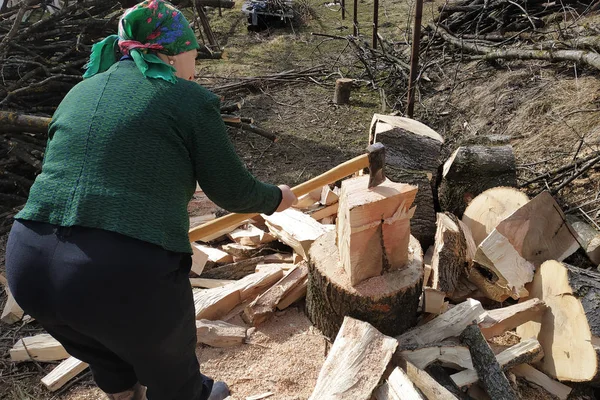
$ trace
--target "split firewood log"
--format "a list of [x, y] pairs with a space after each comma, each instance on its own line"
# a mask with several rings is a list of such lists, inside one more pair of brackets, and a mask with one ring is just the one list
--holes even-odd
[[581, 382], [586, 381], [598, 381], [600, 377], [598, 366], [600, 350], [600, 273], [579, 268], [553, 260], [549, 260], [542, 264], [537, 270], [530, 289], [530, 296], [542, 299], [548, 308], [541, 318], [524, 324], [517, 328], [517, 334], [523, 338], [538, 338], [544, 350], [545, 357], [539, 366], [543, 372], [561, 381]]
[[73, 357], [69, 357], [63, 361], [41, 380], [42, 383], [49, 391], [54, 392], [58, 390], [79, 374], [88, 368], [88, 364]]
[[581, 246], [594, 265], [600, 265], [600, 232], [587, 223], [572, 215], [568, 215], [567, 220], [575, 231], [576, 231], [580, 239]]
[[368, 189], [369, 175], [343, 180], [339, 202], [337, 229], [337, 244], [342, 264], [352, 285], [356, 285], [371, 277], [382, 275], [384, 272], [397, 270], [406, 266], [408, 259], [408, 246], [410, 235], [410, 219], [415, 211], [410, 209], [417, 193], [416, 186], [393, 182], [387, 179], [374, 189]]
[[377, 388], [375, 392], [375, 400], [425, 400], [408, 376], [402, 369], [395, 367], [392, 371], [388, 378], [385, 380], [384, 384]]
[[16, 344], [9, 351], [11, 361], [16, 362], [33, 360], [42, 361], [54, 361], [63, 360], [69, 358], [69, 355], [61, 344], [49, 334], [40, 334], [34, 336], [26, 337], [18, 340]]
[[507, 187], [496, 187], [487, 190], [475, 197], [466, 208], [462, 218], [462, 222], [469, 227], [476, 245], [477, 246], [492, 232], [501, 221], [505, 219], [518, 209], [527, 203], [529, 199], [526, 194], [515, 188]]
[[202, 319], [196, 321], [196, 327], [198, 343], [202, 343], [214, 347], [230, 347], [239, 345], [245, 342], [247, 335], [247, 329], [244, 327], [232, 324], [222, 321], [213, 321]]
[[497, 226], [478, 247], [474, 260], [479, 265], [472, 269], [469, 279], [475, 284], [490, 298], [497, 301], [503, 301], [510, 296], [516, 299], [527, 296], [528, 292], [524, 285], [532, 281], [535, 267], [549, 259], [563, 260], [577, 250], [579, 246], [578, 237], [568, 223], [560, 207], [548, 192], [543, 192], [527, 203], [501, 222]]
[[395, 357], [394, 362], [405, 371], [407, 376], [428, 400], [457, 400], [457, 398], [447, 389], [439, 383], [425, 371], [418, 368], [410, 362], [401, 358]]
[[507, 331], [514, 329], [530, 321], [539, 319], [546, 310], [546, 306], [544, 302], [536, 297], [521, 303], [506, 307], [488, 311], [486, 319], [479, 325], [483, 334], [486, 339], [496, 336], [501, 335]]
[[438, 192], [438, 198], [442, 210], [450, 212], [461, 218], [466, 207], [476, 196], [488, 189], [499, 186], [516, 186], [516, 171], [515, 158], [512, 147], [508, 145], [502, 146], [460, 146], [444, 164]]
[[319, 374], [315, 388], [309, 400], [326, 399], [340, 399], [369, 400], [390, 362], [398, 343], [392, 338], [382, 334], [370, 324], [349, 317], [345, 317], [325, 362]]

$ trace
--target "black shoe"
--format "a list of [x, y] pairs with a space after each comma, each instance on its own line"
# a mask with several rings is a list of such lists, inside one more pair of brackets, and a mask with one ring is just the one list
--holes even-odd
[[208, 400], [223, 400], [229, 397], [230, 393], [229, 389], [226, 383], [221, 381], [215, 381], [213, 384], [212, 390]]

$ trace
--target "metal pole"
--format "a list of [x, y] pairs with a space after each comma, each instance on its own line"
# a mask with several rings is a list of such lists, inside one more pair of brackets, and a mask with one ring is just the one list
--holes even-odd
[[377, 48], [378, 36], [377, 38], [378, 26], [378, 22], [379, 4], [379, 0], [374, 0], [374, 4], [373, 25], [373, 29], [372, 46], [375, 50]]
[[342, 20], [345, 20], [345, 12], [346, 14], [345, 5], [345, 0], [341, 0], [341, 6], [342, 16]]
[[414, 111], [414, 106], [415, 88], [418, 71], [419, 58], [420, 40], [421, 27], [423, 4], [423, 0], [416, 0], [415, 21], [414, 20], [413, 36], [409, 82], [408, 91], [408, 99], [406, 113], [407, 117], [412, 118]]
[[353, 18], [354, 36], [357, 37], [358, 37], [358, 21], [357, 17], [358, 9], [358, 0], [354, 0]]

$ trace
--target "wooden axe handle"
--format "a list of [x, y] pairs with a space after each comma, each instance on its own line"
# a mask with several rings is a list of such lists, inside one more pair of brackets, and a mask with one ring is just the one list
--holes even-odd
[[[302, 196], [314, 190], [342, 179], [356, 172], [369, 166], [368, 154], [363, 154], [343, 163], [328, 171], [299, 185], [292, 188], [293, 193], [298, 197]], [[255, 217], [260, 214], [237, 214], [233, 213], [221, 217], [194, 228], [189, 231], [189, 238], [190, 242], [202, 240], [230, 227], [239, 224], [248, 219]]]

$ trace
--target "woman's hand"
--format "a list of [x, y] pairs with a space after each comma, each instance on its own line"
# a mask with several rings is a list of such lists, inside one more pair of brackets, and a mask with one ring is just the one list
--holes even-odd
[[279, 212], [283, 211], [293, 205], [297, 203], [297, 198], [288, 185], [280, 185], [278, 186], [282, 193], [282, 199], [276, 211]]

